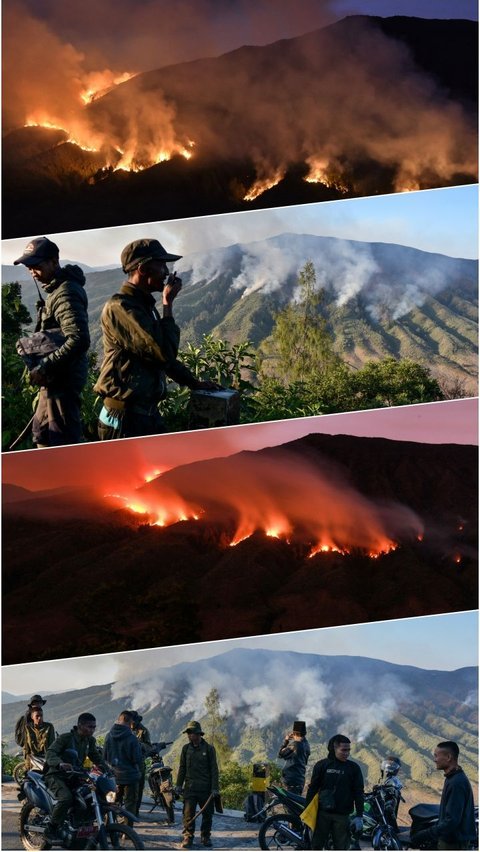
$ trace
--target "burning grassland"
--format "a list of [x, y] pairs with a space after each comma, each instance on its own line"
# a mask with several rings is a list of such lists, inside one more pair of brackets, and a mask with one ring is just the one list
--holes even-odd
[[[378, 19], [352, 18], [298, 38], [260, 48], [243, 48], [212, 60], [202, 60], [140, 74], [141, 55], [136, 68], [92, 68], [93, 58], [60, 39], [34, 17], [23, 20], [20, 28], [11, 9], [6, 16], [5, 128], [33, 125], [64, 129], [70, 142], [88, 151], [102, 151], [105, 170], [133, 172], [145, 170], [180, 155], [186, 162], [197, 157], [211, 165], [226, 162], [252, 163], [254, 169], [248, 181], [238, 175], [236, 195], [248, 204], [282, 182], [292, 164], [305, 164], [304, 181], [320, 184], [341, 194], [369, 194], [386, 188], [403, 191], [448, 184], [461, 177], [463, 181], [476, 180], [476, 126], [467, 107], [468, 98], [454, 99], [449, 80], [417, 65], [405, 32], [397, 34]], [[29, 48], [41, 39], [41, 60]], [[420, 34], [411, 32], [409, 39], [416, 45]], [[439, 27], [447, 22], [418, 22]], [[16, 31], [21, 32], [21, 44], [17, 43]]]
[[320, 553], [349, 554], [352, 550], [361, 551], [374, 559], [397, 548], [399, 540], [415, 540], [423, 535], [423, 523], [414, 511], [399, 504], [382, 504], [363, 495], [343, 478], [337, 470], [321, 471], [313, 464], [285, 452], [274, 461], [264, 457], [244, 454], [221, 464], [216, 475], [191, 477], [174, 488], [160, 476], [148, 482], [146, 486], [129, 493], [108, 493], [105, 498], [142, 517], [142, 522], [154, 526], [167, 526], [183, 521], [200, 519], [217, 524], [223, 520], [233, 518], [233, 530], [227, 545], [233, 547], [260, 532], [271, 538], [283, 539], [288, 544], [301, 541], [308, 544], [308, 556], [313, 557]]

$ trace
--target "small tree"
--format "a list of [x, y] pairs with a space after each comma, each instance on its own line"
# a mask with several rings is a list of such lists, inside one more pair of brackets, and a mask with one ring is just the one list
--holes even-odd
[[214, 686], [205, 698], [205, 706], [207, 714], [205, 724], [207, 740], [210, 744], [214, 746], [217, 753], [217, 757], [220, 769], [231, 759], [232, 750], [229, 744], [226, 729], [226, 724], [228, 717], [228, 713], [222, 713], [220, 708], [221, 702], [219, 692]]
[[[24, 334], [24, 326], [29, 325], [32, 321], [29, 311], [22, 301], [21, 285], [16, 282], [2, 285], [2, 449], [6, 451], [14, 440], [31, 419], [38, 389], [31, 386], [28, 380], [28, 372], [25, 368], [21, 358], [17, 354], [15, 346], [17, 339]], [[33, 446], [29, 434], [17, 448], [25, 448]]]
[[327, 327], [327, 323], [321, 312], [324, 299], [323, 290], [317, 287], [315, 269], [312, 261], [308, 260], [298, 276], [299, 299], [287, 305], [276, 314], [274, 327], [270, 337], [264, 346], [265, 357], [261, 365], [263, 375], [272, 375], [278, 380], [285, 384], [298, 381], [305, 382], [325, 372], [339, 361], [333, 350], [333, 341]]

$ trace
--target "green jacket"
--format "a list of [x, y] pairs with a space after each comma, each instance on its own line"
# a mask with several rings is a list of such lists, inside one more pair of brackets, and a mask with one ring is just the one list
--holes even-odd
[[65, 758], [64, 753], [67, 749], [75, 749], [78, 754], [78, 761], [82, 765], [87, 757], [95, 764], [103, 768], [106, 768], [102, 752], [97, 746], [95, 737], [81, 737], [78, 733], [77, 726], [74, 726], [70, 732], [60, 735], [48, 749], [46, 755], [46, 760], [48, 765], [47, 776], [58, 774], [64, 772], [59, 769], [59, 764], [65, 762], [72, 762], [67, 758]]
[[185, 794], [210, 792], [219, 789], [219, 775], [215, 748], [202, 738], [198, 747], [194, 747], [190, 742], [183, 746], [180, 758], [180, 764], [176, 784], [180, 787], [184, 787]]
[[180, 384], [193, 386], [194, 377], [190, 371], [176, 360], [181, 332], [172, 317], [161, 318], [156, 308], [153, 296], [126, 282], [118, 293], [111, 297], [103, 309], [101, 319], [103, 337], [104, 357], [97, 382], [94, 389], [100, 396], [147, 408], [159, 402], [166, 394], [166, 373]]
[[85, 276], [79, 266], [67, 264], [64, 268], [60, 268], [55, 279], [41, 286], [47, 294], [44, 307], [40, 310], [36, 330], [41, 331], [59, 328], [66, 340], [59, 348], [42, 359], [41, 365], [47, 376], [48, 387], [59, 391], [66, 386], [80, 393], [85, 383], [88, 370], [87, 352], [90, 345], [88, 321], [88, 301], [85, 289]]
[[23, 725], [20, 726], [21, 719], [17, 724], [16, 731], [16, 737], [18, 744], [22, 746], [25, 759], [30, 755], [37, 756], [45, 756], [46, 751], [55, 742], [55, 732], [53, 724], [47, 722], [43, 722], [37, 728], [31, 721], [27, 722], [22, 716]]

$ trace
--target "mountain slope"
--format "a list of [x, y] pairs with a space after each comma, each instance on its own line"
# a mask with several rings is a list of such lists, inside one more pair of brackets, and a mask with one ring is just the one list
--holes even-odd
[[[81, 109], [72, 103], [76, 126], [83, 126], [87, 148], [96, 140], [97, 151], [85, 150], [69, 141], [68, 132], [38, 127], [16, 128], [4, 138], [4, 237], [98, 227], [317, 201], [397, 190], [468, 183], [476, 180], [476, 27], [475, 22], [353, 16], [324, 29], [261, 47], [244, 47], [213, 59], [202, 59], [140, 74]], [[125, 160], [125, 171], [113, 170]], [[33, 202], [42, 197], [41, 208]]]
[[[311, 435], [285, 446], [182, 466], [143, 486], [126, 500], [149, 508], [143, 515], [119, 508], [124, 504], [70, 493], [68, 501], [49, 497], [4, 505], [4, 663], [8, 663], [260, 634], [476, 608], [477, 585], [477, 455], [476, 447], [420, 444], [343, 436]], [[179, 504], [200, 506], [199, 520], [182, 521], [165, 527], [153, 526], [159, 506], [162, 512]], [[380, 528], [398, 547], [372, 559], [358, 536]], [[334, 542], [338, 538], [351, 552], [311, 552], [318, 537], [317, 526]], [[290, 519], [292, 533], [276, 538], [263, 528], [278, 515]], [[230, 547], [244, 519], [250, 536]], [[14, 626], [27, 616], [32, 629], [20, 632]], [[116, 491], [111, 475], [107, 492]], [[342, 597], [341, 612], [336, 604], [339, 593]]]
[[[440, 791], [442, 780], [432, 771], [431, 752], [438, 739], [457, 739], [461, 744], [462, 765], [473, 782], [476, 774], [477, 735], [477, 707], [475, 699], [478, 681], [478, 671], [472, 667], [449, 671], [434, 671], [357, 656], [330, 656], [282, 651], [250, 650], [237, 648], [212, 658], [174, 665], [167, 669], [149, 669], [139, 674], [135, 669], [135, 659], [125, 663], [122, 680], [117, 683], [48, 696], [47, 717], [61, 732], [69, 729], [79, 713], [88, 710], [94, 712], [98, 723], [97, 734], [105, 734], [120, 710], [129, 705], [140, 708], [153, 740], [176, 740], [167, 756], [176, 766], [184, 725], [192, 716], [205, 721], [208, 740], [208, 721], [205, 717], [204, 698], [213, 685], [217, 687], [223, 705], [228, 714], [228, 738], [236, 758], [245, 763], [262, 760], [276, 760], [283, 732], [295, 717], [306, 719], [312, 754], [309, 769], [324, 754], [327, 741], [333, 730], [345, 730], [354, 742], [353, 758], [359, 761], [370, 786], [378, 779], [380, 761], [389, 751], [398, 754], [402, 761], [402, 779], [408, 786], [430, 793]], [[3, 707], [3, 738], [11, 746], [14, 723], [24, 706], [21, 701]]]

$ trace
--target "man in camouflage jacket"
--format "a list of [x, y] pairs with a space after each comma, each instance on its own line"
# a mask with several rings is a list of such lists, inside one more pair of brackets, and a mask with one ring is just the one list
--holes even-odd
[[[47, 750], [51, 746], [55, 740], [55, 732], [53, 724], [44, 721], [43, 716], [43, 709], [40, 703], [28, 707], [24, 716], [20, 717], [16, 725], [15, 734], [16, 741], [23, 749], [24, 757], [27, 770], [31, 768], [31, 756], [44, 758]], [[33, 696], [33, 699], [37, 698], [41, 700], [41, 696]]]
[[[180, 259], [178, 255], [168, 254], [157, 239], [139, 239], [127, 245], [121, 253], [122, 268], [128, 279], [117, 294], [113, 295], [104, 307], [101, 318], [104, 354], [99, 377], [94, 389], [103, 399], [104, 405], [99, 418], [98, 433], [101, 440], [156, 434], [165, 431], [163, 421], [158, 410], [158, 402], [166, 396], [166, 375], [181, 385], [185, 385], [192, 389], [216, 389], [215, 383], [198, 381], [190, 370], [177, 360], [180, 332], [174, 320], [172, 310], [173, 302], [181, 288], [182, 280], [175, 275], [168, 276], [167, 263]], [[152, 293], [162, 292], [163, 316], [159, 316]]]
[[61, 734], [48, 749], [46, 754], [47, 768], [45, 779], [48, 787], [52, 792], [57, 800], [57, 804], [53, 808], [47, 839], [49, 841], [58, 839], [58, 833], [65, 819], [73, 800], [73, 794], [67, 783], [67, 772], [73, 768], [71, 761], [72, 757], [67, 753], [72, 750], [76, 751], [78, 755], [78, 764], [83, 765], [86, 758], [103, 769], [107, 769], [102, 752], [97, 746], [94, 734], [96, 727], [95, 717], [90, 713], [81, 713], [76, 724], [69, 733]]
[[88, 369], [87, 353], [90, 343], [88, 320], [88, 302], [85, 290], [85, 276], [79, 266], [68, 264], [62, 268], [59, 262], [59, 250], [57, 245], [44, 236], [33, 240], [27, 245], [22, 256], [13, 262], [26, 266], [34, 279], [39, 282], [47, 295], [46, 300], [41, 297], [35, 331], [59, 331], [64, 340], [56, 350], [43, 356], [38, 366], [30, 371], [30, 383], [40, 386], [39, 398], [33, 421], [32, 432], [34, 443], [40, 447], [78, 443], [82, 441], [82, 427], [80, 411], [81, 393], [86, 381]]

